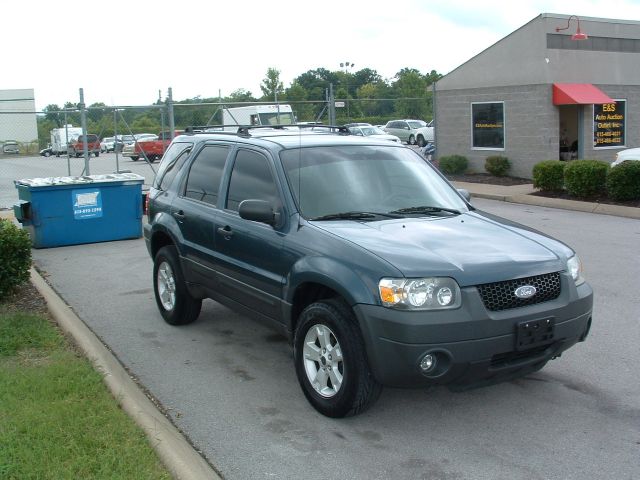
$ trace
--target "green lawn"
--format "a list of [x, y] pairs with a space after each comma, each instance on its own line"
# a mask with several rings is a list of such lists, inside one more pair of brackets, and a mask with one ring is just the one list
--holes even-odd
[[22, 313], [0, 303], [0, 479], [155, 479], [171, 479], [170, 475], [160, 462], [144, 434], [118, 406], [102, 381], [101, 375], [95, 371], [89, 361], [75, 352], [58, 330], [44, 316]]

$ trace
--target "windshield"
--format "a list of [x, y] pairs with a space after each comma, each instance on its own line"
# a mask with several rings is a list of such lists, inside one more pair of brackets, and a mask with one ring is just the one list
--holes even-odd
[[376, 127], [362, 127], [361, 130], [365, 136], [385, 134], [387, 133], [385, 132], [380, 129]]
[[[426, 206], [451, 209], [461, 212], [469, 211], [467, 205], [450, 185], [416, 153], [410, 149], [382, 146], [351, 146], [327, 146], [285, 150], [280, 154], [283, 167], [300, 212], [305, 218], [315, 218], [345, 212], [381, 212], [386, 213]], [[415, 213], [424, 212], [424, 208]]]
[[273, 112], [269, 113], [260, 113], [259, 116], [261, 125], [290, 125], [295, 123], [292, 112], [279, 112], [281, 113]]

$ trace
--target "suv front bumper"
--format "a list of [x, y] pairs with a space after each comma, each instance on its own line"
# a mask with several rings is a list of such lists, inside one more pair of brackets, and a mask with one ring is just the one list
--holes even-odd
[[[540, 369], [550, 360], [587, 336], [591, 323], [593, 292], [586, 282], [576, 288], [568, 275], [561, 275], [562, 293], [557, 299], [534, 305], [495, 312], [486, 311], [476, 287], [462, 288], [462, 307], [454, 310], [428, 311], [402, 311], [379, 306], [359, 304], [354, 307], [364, 338], [370, 365], [375, 378], [384, 385], [400, 387], [418, 387], [438, 384], [460, 389], [494, 383], [525, 375]], [[522, 350], [516, 349], [516, 330], [519, 323], [548, 319], [556, 323], [552, 342]], [[427, 353], [436, 357], [436, 367], [426, 373], [421, 370], [420, 362]]]

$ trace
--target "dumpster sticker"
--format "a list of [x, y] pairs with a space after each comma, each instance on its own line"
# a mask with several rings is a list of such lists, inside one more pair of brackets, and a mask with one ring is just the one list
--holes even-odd
[[72, 191], [73, 207], [75, 219], [83, 219], [98, 218], [103, 217], [101, 193], [99, 189], [77, 189]]

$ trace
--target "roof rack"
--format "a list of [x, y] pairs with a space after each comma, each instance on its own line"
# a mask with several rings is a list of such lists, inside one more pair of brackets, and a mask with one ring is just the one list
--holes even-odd
[[[210, 133], [245, 136], [251, 136], [250, 131], [258, 129], [285, 130], [291, 127], [296, 127], [300, 129], [307, 129], [312, 130], [321, 129], [326, 131], [333, 132], [343, 135], [349, 135], [350, 133], [347, 127], [341, 126], [318, 124], [300, 124], [278, 125], [212, 125], [188, 126], [183, 130], [187, 134]], [[229, 130], [229, 128], [237, 128], [237, 130]]]

